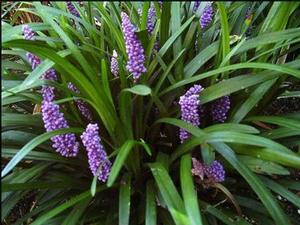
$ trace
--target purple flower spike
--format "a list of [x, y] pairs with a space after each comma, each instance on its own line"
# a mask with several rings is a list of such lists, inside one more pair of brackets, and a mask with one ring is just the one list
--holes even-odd
[[[148, 10], [147, 15], [147, 28], [148, 34], [150, 37], [154, 29], [154, 22], [156, 21], [154, 21], [156, 14], [155, 9], [153, 4], [152, 3]], [[139, 8], [138, 11], [139, 16], [142, 17], [142, 9]]]
[[[195, 85], [189, 89], [184, 95], [180, 97], [179, 103], [181, 108], [181, 118], [182, 120], [191, 124], [194, 126], [199, 126], [200, 124], [199, 112], [200, 106], [199, 94], [203, 89], [201, 85]], [[190, 135], [186, 130], [185, 130], [181, 128], [179, 136], [182, 144], [186, 139], [188, 139]]]
[[212, 21], [214, 12], [213, 9], [214, 8], [210, 5], [209, 5], [207, 6], [206, 6], [200, 18], [200, 25], [202, 29], [206, 28]]
[[117, 58], [118, 56], [117, 52], [114, 50], [113, 51], [113, 55], [111, 59], [111, 73], [116, 77], [118, 76], [119, 70]]
[[50, 70], [46, 71], [47, 72], [43, 74], [42, 79], [53, 81], [57, 81], [57, 75], [55, 70], [53, 69], [48, 69]]
[[146, 72], [146, 69], [144, 65], [145, 61], [144, 50], [141, 43], [138, 39], [136, 33], [135, 35], [136, 30], [135, 26], [131, 23], [129, 18], [127, 14], [123, 12], [121, 13], [122, 23], [122, 28], [125, 41], [126, 51], [126, 52], [128, 56], [128, 61], [126, 67], [126, 68], [133, 76], [135, 82], [137, 82], [142, 74]]
[[221, 163], [216, 160], [214, 160], [212, 164], [209, 166], [204, 166], [204, 174], [210, 179], [214, 182], [223, 182], [225, 179], [225, 171]]
[[[47, 101], [53, 101], [55, 96], [54, 95], [54, 88], [43, 85], [42, 90], [42, 95], [44, 100]], [[40, 58], [39, 58], [33, 54], [28, 52], [29, 53], [26, 53], [27, 58], [32, 67], [32, 69], [35, 69], [41, 62]], [[29, 40], [35, 40], [35, 34], [32, 30], [28, 25], [24, 25], [23, 28], [24, 39]], [[57, 77], [54, 69], [49, 69], [49, 70], [45, 72], [42, 76], [42, 79], [53, 80], [51, 81], [57, 80]]]
[[24, 38], [26, 40], [35, 40], [35, 32], [27, 25], [23, 25], [22, 29]]
[[[43, 85], [42, 89], [42, 93], [43, 99], [41, 108], [42, 114], [42, 118], [47, 132], [48, 132], [63, 128], [67, 128], [69, 127], [62, 113], [60, 112], [59, 105], [53, 103], [54, 97], [55, 99], [54, 87], [46, 86], [48, 85]], [[52, 147], [63, 156], [68, 157], [75, 157], [79, 150], [79, 144], [76, 140], [76, 136], [73, 134], [64, 134], [60, 135], [57, 135], [51, 138], [51, 140], [53, 143]], [[32, 66], [32, 69], [34, 69], [42, 62], [38, 57], [31, 53], [26, 54], [28, 60]], [[24, 38], [27, 40], [35, 40], [35, 33], [26, 24], [23, 28]], [[54, 69], [50, 69], [42, 75], [42, 79], [46, 80], [55, 81], [57, 80], [57, 76]]]
[[155, 24], [154, 20], [156, 16], [156, 14], [155, 9], [153, 4], [152, 3], [148, 11], [147, 20], [147, 26], [148, 34], [151, 35], [154, 29], [154, 24]]
[[104, 183], [107, 179], [109, 175], [111, 166], [111, 162], [108, 160], [107, 155], [101, 143], [101, 139], [98, 131], [99, 129], [97, 124], [89, 124], [86, 129], [81, 136], [82, 142], [86, 149], [88, 155], [88, 159], [90, 167], [90, 169], [94, 176], [98, 176], [98, 179]]
[[162, 7], [163, 1], [158, 1], [158, 3], [160, 7], [161, 9]]
[[89, 122], [93, 121], [91, 111], [89, 110], [87, 105], [86, 102], [85, 102], [81, 100], [76, 100], [76, 105], [78, 109], [81, 113]]
[[[43, 100], [48, 101], [53, 101], [55, 97], [55, 93], [54, 92], [55, 88], [53, 87], [48, 86], [43, 84], [42, 91]], [[47, 80], [53, 81], [57, 81], [57, 77], [56, 72], [54, 69], [49, 69], [49, 70], [45, 72], [42, 76], [42, 79]]]
[[[149, 36], [151, 36], [153, 32], [155, 25], [156, 15], [155, 8], [153, 4], [151, 4], [151, 7], [149, 9], [147, 19], [147, 28]], [[154, 51], [156, 51], [157, 52], [159, 48], [158, 41], [156, 40], [153, 47]]]
[[[27, 25], [23, 25], [22, 29], [23, 33], [23, 36], [25, 40], [35, 40], [35, 32]], [[35, 69], [41, 62], [41, 61], [38, 57], [33, 54], [29, 52], [25, 54], [28, 60], [32, 67], [32, 69]]]
[[[147, 18], [147, 26], [148, 36], [150, 37], [152, 35], [155, 25], [156, 15], [155, 8], [152, 2], [151, 5], [148, 11]], [[159, 47], [158, 44], [157, 40], [156, 40], [153, 47], [154, 51], [157, 51]], [[141, 18], [142, 14], [142, 10], [140, 9], [139, 8], [138, 13], [140, 16]]]
[[55, 92], [54, 94], [55, 89], [56, 88], [44, 85], [42, 88], [42, 94], [43, 100], [49, 102], [53, 101], [55, 97]]
[[211, 106], [211, 115], [214, 122], [218, 122], [223, 123], [227, 119], [227, 115], [230, 108], [230, 100], [229, 96], [224, 96], [214, 101]]
[[[76, 105], [78, 109], [81, 113], [87, 120], [91, 122], [93, 120], [92, 117], [91, 111], [89, 109], [87, 103], [82, 100], [75, 100]], [[68, 84], [68, 88], [75, 93], [79, 94], [80, 92], [75, 85], [70, 82]]]
[[200, 1], [194, 1], [193, 13], [194, 12], [196, 12], [200, 5]]
[[27, 58], [32, 67], [33, 71], [41, 62], [40, 58], [39, 58], [33, 54], [29, 52], [27, 52], [26, 55]]
[[[67, 128], [69, 127], [63, 115], [64, 114], [60, 112], [59, 105], [56, 104], [50, 101], [44, 101], [43, 100], [41, 109], [42, 111], [42, 116], [47, 133], [48, 132], [53, 131], [58, 129]], [[74, 134], [63, 134], [61, 135], [57, 135], [51, 138], [51, 139], [53, 143], [52, 147], [56, 149], [56, 152], [59, 152], [62, 156], [67, 157], [76, 157], [79, 150], [79, 144], [80, 143], [76, 142], [76, 138]]]
[[201, 85], [195, 85], [189, 89], [185, 94], [186, 97], [189, 97], [193, 95], [199, 95], [199, 94], [203, 89]]
[[71, 1], [68, 1], [66, 2], [68, 11], [74, 16], [79, 17], [80, 17], [80, 14], [79, 13]]
[[72, 91], [77, 94], [81, 93], [80, 92], [78, 89], [73, 83], [69, 82], [68, 84], [68, 88]]

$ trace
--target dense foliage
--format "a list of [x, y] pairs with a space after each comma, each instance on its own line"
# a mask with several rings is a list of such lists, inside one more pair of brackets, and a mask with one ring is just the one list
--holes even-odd
[[299, 224], [300, 116], [299, 90], [300, 70], [300, 2], [125, 2], [2, 2], [2, 208], [1, 221], [5, 224], [96, 224], [196, 225], [235, 224], [291, 225]]

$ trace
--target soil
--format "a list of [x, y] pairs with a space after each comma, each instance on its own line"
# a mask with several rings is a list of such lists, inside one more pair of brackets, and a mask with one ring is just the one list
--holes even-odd
[[[2, 222], [3, 225], [7, 225], [11, 224], [15, 222], [19, 219], [21, 218], [29, 212], [31, 211], [32, 207], [34, 204], [37, 193], [37, 191], [31, 191], [23, 197], [14, 207], [11, 211], [8, 217], [3, 221]], [[25, 222], [24, 222], [23, 224], [30, 224]]]
[[[278, 98], [273, 101], [266, 109], [264, 112], [264, 114], [269, 115], [273, 115], [275, 116], [284, 114], [295, 113], [300, 112], [300, 98], [298, 97], [292, 97], [288, 98]], [[300, 91], [300, 83], [298, 84], [296, 84], [288, 86], [287, 91]]]

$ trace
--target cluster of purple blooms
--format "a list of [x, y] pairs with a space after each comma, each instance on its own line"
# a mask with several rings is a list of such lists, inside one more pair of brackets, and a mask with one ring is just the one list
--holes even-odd
[[[54, 92], [55, 88], [47, 85], [43, 85], [42, 88], [42, 96], [44, 101], [53, 101], [55, 97], [55, 93]], [[42, 75], [42, 79], [46, 80], [55, 81], [57, 80], [57, 76], [55, 70], [53, 69], [49, 69]]]
[[29, 52], [25, 54], [27, 55], [26, 56], [29, 62], [30, 63], [33, 70], [41, 63], [41, 61], [38, 57], [33, 54]]
[[[87, 102], [85, 102], [81, 100], [75, 100], [75, 103], [77, 107], [81, 113], [87, 120], [91, 122], [92, 120], [92, 115], [86, 103]], [[80, 94], [80, 92], [77, 88], [73, 83], [69, 82], [68, 84], [68, 88], [72, 91], [77, 94]]]
[[137, 82], [142, 74], [146, 72], [146, 68], [144, 65], [145, 61], [144, 50], [140, 41], [135, 33], [136, 32], [136, 28], [131, 22], [128, 16], [125, 12], [121, 12], [122, 24], [122, 28], [125, 41], [126, 51], [126, 52], [128, 56], [128, 61], [126, 67], [126, 68], [133, 76], [135, 82]]
[[[48, 132], [53, 131], [58, 129], [67, 128], [69, 127], [66, 120], [63, 115], [60, 111], [59, 105], [58, 105], [51, 101], [47, 101], [43, 100], [41, 109], [42, 111], [42, 116], [47, 133]], [[57, 135], [51, 138], [51, 140], [53, 143], [52, 147], [63, 156], [66, 157], [76, 157], [78, 153], [79, 149], [79, 144], [76, 140], [76, 138], [75, 134], [70, 133], [72, 134], [67, 134]]]
[[215, 160], [213, 161], [211, 165], [205, 165], [200, 162], [195, 158], [192, 158], [193, 164], [192, 174], [201, 178], [202, 181], [204, 177], [204, 174], [208, 179], [214, 183], [223, 182], [225, 179], [225, 171], [222, 165], [219, 161]]
[[[101, 139], [98, 131], [99, 129], [97, 124], [89, 124], [81, 136], [82, 142], [86, 149], [88, 157], [90, 168], [94, 176], [97, 176], [99, 180], [105, 182], [109, 175], [112, 163], [108, 160], [107, 155], [101, 143]], [[122, 22], [122, 26], [128, 58], [126, 69], [132, 74], [135, 81], [138, 81], [141, 75], [147, 71], [144, 65], [145, 60], [144, 51], [141, 43], [136, 34], [136, 28], [131, 22], [127, 14], [123, 12], [121, 14]], [[54, 87], [44, 85], [42, 89], [43, 102], [42, 103], [42, 116], [47, 132], [69, 127], [59, 106], [53, 102], [55, 97]], [[189, 123], [194, 126], [199, 126], [200, 122], [201, 104], [200, 106], [199, 94], [203, 89], [201, 85], [193, 85], [184, 95], [180, 97], [179, 104], [181, 108], [181, 119]], [[57, 135], [51, 138], [53, 145], [57, 152], [66, 157], [73, 157], [77, 156], [79, 149], [79, 145], [74, 134]], [[193, 158], [193, 174], [201, 177], [205, 176], [214, 182], [222, 182], [225, 178], [225, 172], [223, 166], [216, 160], [209, 166], [204, 165]], [[225, 122], [230, 106], [230, 101], [229, 96], [225, 96], [216, 100], [211, 106], [211, 115], [214, 122]], [[211, 23], [213, 16], [213, 7], [210, 5], [205, 8], [200, 20], [202, 30]], [[153, 33], [155, 12], [153, 5], [148, 10], [147, 23], [147, 27], [149, 35]], [[81, 100], [76, 100], [76, 104], [83, 116], [92, 121], [91, 113], [87, 107], [86, 103]], [[118, 77], [118, 68], [117, 53], [114, 49], [111, 61], [111, 70], [114, 75]], [[27, 53], [28, 60], [31, 64], [33, 69], [37, 67], [41, 62], [39, 58], [31, 53]], [[57, 81], [57, 76], [54, 69], [50, 69], [43, 75], [42, 79], [53, 81]], [[28, 26], [23, 26], [24, 39], [30, 40], [34, 40], [35, 34]], [[75, 16], [80, 16], [72, 2], [68, 1], [67, 6], [68, 10]], [[182, 144], [190, 135], [185, 129], [180, 129], [180, 139]], [[68, 82], [68, 88], [78, 94], [80, 93], [74, 84]], [[199, 7], [200, 2], [196, 1], [194, 5], [194, 11]]]
[[211, 106], [211, 113], [212, 119], [214, 122], [218, 122], [223, 123], [227, 119], [227, 115], [230, 108], [230, 100], [229, 96], [224, 96], [214, 101]]
[[66, 1], [67, 8], [68, 10], [73, 16], [80, 17], [80, 14], [79, 13], [71, 1]]
[[156, 16], [156, 14], [155, 9], [153, 4], [152, 3], [148, 11], [147, 20], [147, 29], [150, 36], [153, 32], [154, 28], [154, 19]]
[[23, 36], [25, 40], [35, 40], [35, 34], [32, 30], [28, 25], [24, 25], [22, 28], [23, 32]]
[[[85, 132], [81, 135], [82, 141], [87, 150], [89, 160], [90, 168], [93, 174], [98, 177], [99, 180], [105, 182], [107, 179], [110, 171], [111, 163], [108, 159], [101, 142], [98, 132], [98, 128], [97, 124], [89, 124]], [[53, 102], [55, 97], [54, 91], [54, 87], [46, 86], [46, 85], [42, 87], [42, 93], [43, 99], [41, 109], [42, 113], [42, 117], [46, 131], [48, 132], [69, 127], [67, 122], [63, 114], [60, 110], [59, 105]], [[53, 142], [52, 147], [64, 157], [73, 157], [77, 156], [79, 149], [79, 142], [77, 142], [75, 134], [69, 133], [67, 134], [57, 135], [52, 137], [51, 140]], [[91, 115], [84, 102], [78, 100], [76, 103], [79, 109], [85, 117], [91, 120]], [[50, 69], [43, 74], [42, 79], [53, 81], [57, 81], [57, 76], [54, 69]], [[26, 24], [23, 28], [24, 38], [27, 40], [34, 40], [35, 34]], [[27, 53], [28, 59], [32, 66], [34, 68], [41, 63], [40, 59], [31, 53]], [[77, 93], [80, 91], [71, 83], [68, 84], [69, 89]]]
[[210, 4], [205, 7], [203, 12], [200, 18], [200, 25], [202, 29], [206, 28], [212, 21], [214, 13], [213, 8], [211, 5], [212, 4]]
[[[27, 52], [26, 55], [27, 58], [32, 67], [32, 69], [35, 69], [41, 62], [40, 58], [39, 58], [33, 54], [29, 52]], [[35, 34], [29, 26], [25, 25], [23, 27], [23, 36], [25, 40], [35, 40]]]
[[[200, 104], [199, 95], [203, 89], [201, 85], [195, 85], [189, 89], [185, 94], [180, 97], [179, 102], [181, 113], [181, 120], [182, 120], [191, 124], [194, 126], [200, 126], [200, 117], [204, 112], [204, 107]], [[227, 119], [227, 115], [230, 108], [230, 100], [229, 96], [223, 96], [212, 103], [210, 107], [211, 116], [213, 121], [216, 122], [223, 123]], [[179, 137], [182, 143], [191, 136], [186, 130], [181, 128], [180, 130]]]
[[[199, 112], [200, 104], [199, 95], [200, 93], [203, 89], [201, 85], [195, 85], [189, 89], [184, 95], [180, 97], [179, 104], [181, 108], [181, 118], [182, 120], [191, 124], [194, 126], [199, 126], [200, 124]], [[186, 130], [181, 128], [179, 136], [182, 144], [186, 139], [188, 139], [190, 135]]]
[[210, 179], [215, 182], [223, 182], [225, 179], [225, 171], [222, 165], [219, 161], [215, 160], [214, 160], [212, 164], [208, 166], [204, 166], [204, 174]]
[[[147, 26], [148, 36], [150, 37], [152, 35], [155, 25], [156, 14], [154, 5], [152, 2], [151, 5], [148, 11], [147, 18]], [[157, 51], [159, 47], [157, 41], [155, 41], [154, 46], [154, 50]], [[140, 9], [139, 8], [138, 12], [141, 17], [142, 15], [142, 10]]]
[[194, 1], [193, 12], [196, 12], [200, 5], [200, 1]]
[[[212, 4], [210, 4], [205, 7], [203, 12], [200, 18], [200, 25], [201, 29], [205, 29], [212, 21], [214, 13], [213, 8], [211, 5]], [[196, 1], [194, 4], [194, 6], [193, 11], [195, 12], [198, 8], [200, 5], [200, 1]], [[199, 33], [197, 33], [196, 38], [195, 45], [196, 53], [198, 50], [198, 39]]]
[[[68, 128], [68, 124], [63, 115], [64, 114], [60, 112], [59, 105], [55, 104], [53, 101], [55, 97], [54, 91], [54, 87], [44, 85], [42, 88], [42, 93], [43, 99], [41, 108], [43, 121], [47, 132], [52, 131], [63, 128]], [[76, 140], [75, 134], [63, 134], [61, 135], [57, 135], [51, 138], [53, 143], [52, 147], [63, 156], [68, 157], [74, 157], [77, 155], [79, 148], [79, 144]], [[42, 79], [54, 81], [58, 79], [54, 69], [50, 69], [43, 74]], [[34, 40], [35, 34], [26, 24], [23, 28], [24, 38], [27, 40]], [[38, 57], [33, 55], [32, 53], [27, 54], [28, 60], [32, 64], [32, 68], [36, 68], [35, 67], [42, 62]], [[36, 61], [31, 61], [33, 57]]]
[[89, 165], [92, 172], [94, 176], [97, 176], [99, 180], [105, 182], [107, 179], [109, 175], [111, 166], [111, 162], [108, 160], [107, 155], [101, 143], [101, 141], [98, 130], [99, 130], [98, 125], [96, 124], [89, 124], [86, 129], [81, 136], [82, 142], [86, 149], [88, 156]]
[[161, 8], [162, 8], [163, 2], [164, 1], [158, 1], [158, 3], [160, 7]]
[[[147, 28], [149, 36], [151, 36], [153, 32], [155, 25], [156, 14], [154, 5], [152, 3], [150, 8], [149, 8], [147, 20]], [[156, 51], [158, 51], [159, 47], [157, 39], [154, 44], [154, 48], [152, 48]]]
[[116, 51], [114, 49], [113, 51], [113, 55], [111, 59], [111, 73], [116, 77], [117, 77], [119, 72], [119, 68], [117, 59], [118, 55]]

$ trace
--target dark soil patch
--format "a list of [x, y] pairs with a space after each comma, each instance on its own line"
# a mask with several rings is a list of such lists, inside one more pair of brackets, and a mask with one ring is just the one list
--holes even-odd
[[[23, 197], [14, 207], [11, 211], [9, 215], [2, 224], [4, 225], [8, 225], [13, 223], [17, 221], [17, 220], [21, 218], [25, 215], [30, 212], [34, 205], [35, 200], [37, 193], [37, 191], [31, 191]], [[26, 224], [28, 223], [23, 223]]]

